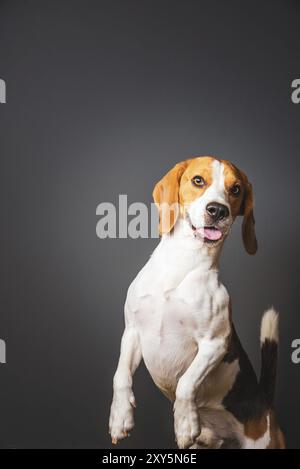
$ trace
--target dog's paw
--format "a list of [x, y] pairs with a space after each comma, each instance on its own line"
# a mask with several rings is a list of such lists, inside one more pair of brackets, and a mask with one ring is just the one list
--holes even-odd
[[134, 426], [134, 415], [133, 408], [136, 406], [134, 396], [132, 392], [128, 393], [123, 391], [114, 395], [112, 403], [110, 412], [109, 425], [109, 431], [113, 444], [117, 444], [119, 440], [123, 439], [127, 437]]
[[207, 427], [203, 427], [202, 426], [200, 435], [197, 437], [196, 442], [199, 448], [204, 449], [219, 449], [225, 441], [219, 437], [214, 431], [212, 428]]
[[177, 444], [180, 449], [184, 449], [188, 448], [194, 444], [201, 431], [200, 426], [199, 418], [197, 408], [193, 401], [180, 399], [176, 399], [174, 405], [174, 425], [175, 433]]

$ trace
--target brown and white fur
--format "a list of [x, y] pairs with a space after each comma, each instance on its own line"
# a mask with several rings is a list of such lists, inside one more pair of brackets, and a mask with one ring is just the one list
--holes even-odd
[[264, 314], [261, 327], [261, 345], [262, 355], [261, 376], [259, 382], [245, 352], [242, 347], [232, 322], [230, 300], [227, 290], [220, 282], [218, 268], [219, 257], [225, 239], [235, 218], [239, 215], [243, 216], [242, 235], [246, 251], [253, 255], [257, 249], [254, 224], [252, 187], [245, 174], [229, 162], [211, 157], [200, 157], [180, 162], [155, 185], [153, 196], [159, 210], [161, 240], [151, 257], [129, 287], [125, 307], [125, 328], [121, 344], [120, 358], [113, 382], [114, 392], [110, 416], [109, 429], [113, 443], [127, 436], [134, 426], [133, 415], [135, 400], [132, 388], [133, 375], [142, 358], [156, 385], [174, 404], [174, 425], [176, 440], [179, 448], [285, 448], [284, 437], [277, 423], [273, 407], [278, 341], [278, 314], [272, 309]]

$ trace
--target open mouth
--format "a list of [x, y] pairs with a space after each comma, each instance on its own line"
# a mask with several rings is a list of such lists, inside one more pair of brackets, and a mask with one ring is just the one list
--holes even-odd
[[198, 227], [198, 228], [193, 225], [190, 217], [187, 213], [186, 217], [189, 224], [193, 231], [195, 238], [202, 239], [205, 243], [210, 244], [214, 244], [221, 240], [224, 234], [221, 230], [221, 229], [217, 227], [212, 225], [208, 225], [203, 227]]
[[222, 238], [223, 234], [221, 230], [219, 228], [212, 226], [208, 226], [200, 228], [196, 228], [195, 226], [191, 225], [195, 235], [201, 237], [205, 242], [209, 243], [213, 243], [218, 241]]

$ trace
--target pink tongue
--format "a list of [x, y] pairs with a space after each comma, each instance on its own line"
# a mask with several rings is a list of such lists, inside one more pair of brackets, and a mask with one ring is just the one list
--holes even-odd
[[222, 233], [220, 230], [213, 228], [204, 228], [204, 237], [210, 240], [218, 240], [222, 237]]

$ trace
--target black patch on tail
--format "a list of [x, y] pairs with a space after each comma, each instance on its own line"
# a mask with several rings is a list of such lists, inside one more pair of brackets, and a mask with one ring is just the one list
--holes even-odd
[[233, 414], [240, 422], [244, 422], [262, 415], [264, 408], [260, 395], [259, 387], [256, 375], [251, 363], [245, 351], [242, 346], [233, 324], [232, 325], [232, 334], [227, 353], [222, 361], [230, 363], [238, 358], [240, 370], [232, 387], [228, 393], [224, 398], [222, 402], [225, 408]]
[[273, 405], [275, 389], [276, 381], [276, 377], [278, 354], [278, 344], [276, 341], [266, 338], [261, 346], [261, 371], [259, 383], [260, 394], [264, 404], [268, 408]]

